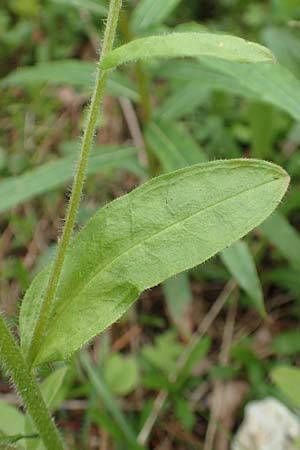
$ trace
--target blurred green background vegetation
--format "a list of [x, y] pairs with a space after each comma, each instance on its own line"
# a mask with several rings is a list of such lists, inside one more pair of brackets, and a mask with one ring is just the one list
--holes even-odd
[[[272, 382], [271, 371], [280, 366], [299, 366], [300, 340], [299, 313], [300, 273], [300, 0], [179, 0], [165, 17], [157, 16], [144, 27], [141, 21], [141, 1], [127, 0], [117, 40], [123, 42], [139, 35], [185, 30], [225, 32], [259, 42], [269, 47], [283, 68], [286, 83], [276, 82], [276, 75], [257, 74], [237, 65], [235, 71], [243, 70], [243, 83], [237, 82], [234, 73], [212, 60], [207, 62], [158, 61], [137, 67], [126, 67], [114, 74], [108, 88], [103, 127], [96, 140], [78, 221], [79, 229], [100, 206], [132, 189], [148, 178], [143, 145], [150, 146], [158, 170], [171, 170], [178, 155], [185, 158], [187, 166], [197, 153], [199, 160], [242, 157], [263, 158], [282, 165], [292, 176], [291, 186], [279, 213], [245, 239], [246, 247], [240, 247], [240, 265], [232, 267], [233, 254], [215, 258], [194, 270], [144, 294], [134, 308], [118, 323], [102, 335], [81, 355], [73, 358], [58, 394], [56, 419], [66, 431], [70, 448], [85, 449], [132, 449], [136, 438], [150, 449], [201, 449], [213, 432], [213, 446], [206, 450], [227, 450], [233, 432], [241, 420], [244, 403], [270, 395], [300, 407], [300, 396], [292, 382], [283, 390]], [[14, 327], [20, 300], [33, 277], [52, 257], [63, 216], [84, 119], [84, 112], [89, 98], [107, 3], [100, 0], [0, 0], [0, 240], [1, 305]], [[4, 374], [0, 382], [0, 400], [15, 401]], [[263, 319], [256, 309], [263, 296], [267, 317]], [[221, 387], [223, 408], [214, 406]], [[47, 376], [49, 368], [45, 367], [40, 378]], [[183, 355], [188, 355], [184, 365], [180, 362]], [[147, 117], [147, 100], [152, 110]]]

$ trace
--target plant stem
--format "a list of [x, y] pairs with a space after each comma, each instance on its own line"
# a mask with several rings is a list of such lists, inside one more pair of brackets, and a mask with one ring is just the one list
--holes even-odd
[[112, 50], [121, 6], [123, 0], [111, 0], [108, 15], [101, 54], [97, 70], [96, 81], [94, 90], [88, 114], [82, 142], [78, 164], [73, 184], [64, 227], [62, 235], [59, 241], [56, 257], [54, 261], [51, 275], [43, 299], [39, 316], [28, 355], [28, 362], [32, 364], [38, 352], [41, 343], [46, 333], [49, 320], [51, 316], [55, 300], [59, 279], [61, 274], [66, 253], [71, 240], [76, 219], [81, 198], [83, 188], [90, 149], [92, 145], [98, 116], [104, 93], [108, 76], [108, 72], [99, 69], [99, 65], [103, 57], [105, 56]]
[[43, 398], [38, 384], [22, 354], [4, 319], [0, 313], [0, 356], [1, 362], [12, 378], [15, 386], [21, 397], [26, 408], [34, 423], [38, 433], [44, 444], [47, 450], [63, 450], [64, 447], [55, 425], [51, 417]]

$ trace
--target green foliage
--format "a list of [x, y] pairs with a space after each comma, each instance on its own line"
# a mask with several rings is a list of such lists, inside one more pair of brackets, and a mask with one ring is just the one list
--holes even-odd
[[[3, 401], [0, 401], [0, 435], [2, 434], [6, 436], [10, 439], [10, 442], [17, 442], [20, 447], [28, 450], [45, 449], [35, 430], [35, 428], [29, 416], [26, 416], [19, 411], [16, 407], [8, 404]], [[48, 407], [53, 410], [59, 407], [63, 399], [63, 396], [57, 397], [64, 381], [67, 369], [65, 368], [61, 368], [51, 373], [44, 381], [41, 386], [41, 390]]]
[[214, 58], [208, 58], [198, 63], [188, 62], [185, 67], [182, 62], [176, 63], [169, 63], [166, 67], [158, 68], [157, 73], [182, 82], [188, 79], [197, 82], [200, 78], [202, 87], [206, 86], [208, 88], [240, 95], [244, 97], [269, 103], [285, 111], [298, 121], [300, 114], [300, 82], [286, 67], [268, 62], [257, 64], [242, 64]]
[[[192, 165], [199, 161], [206, 161], [207, 157], [190, 135], [182, 124], [160, 121], [158, 122], [151, 122], [146, 129], [146, 134], [147, 141], [156, 155], [162, 166], [163, 170], [170, 171]], [[263, 294], [253, 258], [250, 250], [245, 243], [237, 243], [221, 253], [221, 258], [227, 268], [240, 285], [247, 293], [252, 300], [254, 305], [263, 316], [265, 314], [263, 300]], [[175, 316], [174, 316], [176, 323], [181, 315], [179, 310]], [[180, 292], [183, 291], [179, 287], [177, 297], [181, 298]], [[188, 298], [185, 288], [182, 297]], [[179, 284], [174, 281], [173, 285]], [[171, 313], [174, 308], [170, 307]], [[173, 283], [171, 279], [169, 283]]]
[[[90, 91], [96, 68], [94, 63], [84, 61], [72, 60], [66, 60], [64, 61], [55, 61], [50, 63], [44, 62], [32, 67], [23, 67], [11, 72], [8, 76], [1, 80], [0, 86], [4, 88], [11, 86], [29, 86], [47, 83], [57, 85], [62, 85], [67, 84], [79, 88]], [[107, 86], [107, 91], [110, 95], [117, 96], [122, 96], [130, 99], [136, 101], [139, 97], [132, 83], [121, 73], [115, 72], [108, 81]]]
[[[27, 173], [23, 174], [18, 177], [8, 178], [0, 184], [0, 212], [7, 210], [12, 207], [24, 202], [44, 193], [51, 191], [63, 185], [72, 179], [74, 171], [76, 152], [72, 152], [75, 154], [45, 164]], [[92, 155], [89, 160], [89, 164], [87, 170], [88, 175], [94, 174], [110, 168], [123, 168], [141, 175], [143, 171], [136, 158], [138, 150], [134, 148], [126, 147], [112, 147], [96, 147]]]
[[240, 38], [226, 35], [221, 35], [206, 33], [172, 33], [172, 34], [161, 36], [154, 36], [137, 39], [114, 50], [102, 60], [100, 67], [105, 70], [114, 68], [122, 64], [138, 60], [146, 60], [154, 58], [196, 57], [207, 56], [246, 63], [253, 63], [269, 61], [273, 61], [273, 56], [269, 50], [264, 47], [254, 43], [248, 42]]
[[285, 356], [289, 356], [296, 355], [300, 353], [300, 331], [292, 330], [294, 331], [289, 331], [281, 334], [273, 340], [272, 344], [272, 348], [275, 353], [281, 355]]
[[164, 172], [169, 172], [195, 164], [206, 161], [206, 157], [203, 151], [189, 133], [184, 125], [180, 123], [175, 123], [160, 120], [160, 121], [150, 123], [147, 128], [145, 134], [147, 141], [161, 164]]
[[112, 394], [119, 395], [127, 395], [133, 391], [136, 387], [138, 383], [138, 366], [136, 360], [132, 357], [125, 357], [118, 353], [114, 353], [109, 356], [105, 361], [103, 372], [104, 381]]
[[190, 328], [188, 324], [188, 317], [192, 304], [193, 297], [192, 295], [191, 288], [188, 276], [185, 272], [178, 275], [178, 276], [171, 278], [163, 283], [163, 290], [166, 300], [169, 312], [173, 320], [180, 331], [186, 336], [190, 335]]
[[[34, 279], [22, 302], [20, 320], [21, 354], [0, 315], [0, 358], [10, 373], [35, 423], [13, 406], [0, 402], [0, 448], [40, 450], [61, 448], [47, 410], [56, 411], [67, 394], [66, 368], [51, 371], [57, 365], [30, 370], [23, 356], [30, 353], [29, 362], [35, 365], [68, 357], [124, 314], [143, 291], [163, 282], [162, 288], [144, 294], [138, 309], [142, 313], [129, 315], [109, 333], [102, 335], [98, 362], [98, 340], [93, 348], [93, 364], [88, 352], [80, 353], [80, 364], [71, 364], [71, 377], [76, 377], [70, 396], [82, 398], [88, 394], [80, 436], [75, 437], [77, 448], [85, 448], [95, 425], [108, 434], [116, 450], [141, 449], [161, 409], [163, 421], [176, 420], [192, 439], [199, 414], [206, 417], [205, 404], [194, 399], [214, 378], [222, 381], [245, 378], [250, 387], [249, 399], [282, 393], [290, 403], [299, 408], [299, 369], [277, 366], [280, 360], [293, 365], [299, 353], [299, 332], [288, 328], [298, 320], [299, 272], [299, 163], [300, 73], [298, 16], [299, 1], [248, 2], [221, 0], [216, 10], [207, 2], [171, 0], [132, 0], [125, 5], [130, 14], [123, 13], [117, 48], [107, 54], [100, 65], [100, 90], [96, 89], [88, 122], [88, 137], [79, 172], [75, 201], [71, 200], [73, 222], [58, 259], [62, 266], [56, 271], [58, 290], [53, 282], [48, 312], [41, 321], [40, 311], [51, 270], [51, 264]], [[53, 229], [63, 201], [53, 193], [36, 203], [14, 208], [41, 194], [56, 190], [72, 179], [75, 159], [73, 149], [54, 160], [59, 142], [72, 140], [81, 125], [78, 112], [85, 106], [97, 66], [90, 61], [92, 48], [98, 46], [99, 17], [107, 16], [106, 0], [48, 0], [28, 0], [0, 6], [1, 110], [0, 124], [4, 131], [0, 149], [0, 202], [3, 254], [10, 248], [12, 256], [1, 265], [4, 307], [17, 286], [23, 291], [29, 285], [34, 259], [55, 237]], [[260, 272], [271, 322], [257, 323], [255, 336], [249, 320], [250, 336], [235, 344], [225, 366], [209, 354], [211, 340], [191, 333], [198, 327], [201, 331], [204, 309], [218, 297], [219, 302], [235, 280], [261, 315], [265, 314]], [[106, 173], [107, 169], [118, 169], [113, 185], [100, 175], [87, 180], [88, 201], [79, 213], [79, 226], [106, 201], [146, 179], [170, 171], [101, 208], [76, 236], [72, 235], [85, 175]], [[104, 105], [112, 113], [100, 142], [125, 140], [127, 145], [96, 148], [84, 170], [96, 125], [101, 126], [98, 115], [106, 77], [110, 77], [105, 92], [115, 98]], [[290, 178], [282, 168], [262, 161], [244, 160], [244, 156], [270, 160], [286, 168], [294, 178], [286, 203], [266, 221], [285, 193]], [[273, 322], [279, 334], [265, 347], [273, 362], [254, 350]], [[138, 337], [138, 345], [126, 341], [137, 323], [145, 326], [146, 342]], [[222, 319], [212, 325], [213, 351], [221, 346]], [[110, 349], [110, 344], [125, 327], [125, 347], [121, 354]], [[105, 43], [112, 41], [118, 13], [109, 18]], [[248, 330], [243, 310], [237, 312], [238, 337]], [[271, 49], [227, 34], [218, 34], [219, 30], [264, 42]], [[149, 390], [163, 390], [164, 403], [153, 402]], [[160, 62], [156, 60], [176, 57], [193, 57], [194, 60]], [[281, 332], [279, 307], [289, 312]], [[259, 224], [259, 230], [245, 241], [237, 240]], [[109, 69], [128, 62], [137, 63], [112, 73]], [[164, 330], [170, 318], [179, 332]], [[219, 259], [208, 260], [218, 252], [228, 271], [221, 268]], [[42, 330], [33, 344], [34, 329], [42, 323]], [[45, 369], [51, 373], [43, 382], [36, 382]], [[151, 301], [164, 293], [167, 303]], [[270, 374], [277, 388], [267, 383], [271, 367], [276, 367]], [[125, 415], [122, 411], [126, 399], [113, 397], [129, 396]], [[95, 183], [104, 187], [105, 192], [95, 193]], [[222, 157], [239, 159], [206, 163]], [[140, 147], [146, 148], [131, 148], [131, 138]], [[40, 229], [46, 224], [45, 241]], [[72, 416], [64, 410], [64, 422]], [[191, 273], [185, 271], [198, 265]]]
[[181, 354], [183, 350], [183, 346], [178, 342], [176, 334], [172, 331], [170, 331], [157, 337], [154, 345], [145, 346], [143, 349], [142, 354], [147, 360], [154, 367], [167, 376], [174, 372], [176, 368], [178, 359]]
[[131, 23], [132, 29], [136, 32], [138, 32], [148, 28], [152, 25], [161, 23], [165, 21], [180, 2], [182, 0], [141, 0], [136, 7], [133, 12], [131, 19]]
[[0, 433], [8, 436], [11, 435], [20, 434], [24, 433], [25, 425], [25, 418], [23, 414], [14, 406], [10, 405], [2, 400], [0, 402], [0, 416], [1, 420], [0, 425]]
[[278, 367], [274, 369], [271, 373], [271, 377], [273, 381], [279, 388], [291, 403], [298, 408], [300, 407], [300, 369], [293, 367], [281, 366], [283, 367]]
[[253, 258], [251, 252], [245, 242], [239, 241], [221, 253], [221, 258], [240, 285], [246, 292], [253, 301], [254, 305], [261, 314], [265, 316], [264, 302], [262, 289]]
[[[243, 160], [232, 160], [197, 165], [156, 178], [127, 195], [111, 203], [99, 211], [73, 241], [60, 282], [57, 305], [47, 335], [35, 363], [65, 358], [120, 317], [131, 305], [142, 291], [160, 283], [169, 277], [203, 262], [244, 235], [260, 223], [273, 211], [286, 191], [290, 179], [283, 170], [269, 163]], [[22, 346], [25, 353], [29, 348], [39, 306], [39, 298], [49, 271], [44, 271], [32, 285], [22, 304], [20, 319]], [[247, 209], [241, 209], [241, 204], [247, 204]], [[101, 243], [102, 252], [97, 251]]]
[[292, 227], [284, 216], [277, 212], [271, 216], [260, 228], [269, 241], [277, 247], [282, 255], [290, 261], [291, 265], [298, 269], [299, 269], [300, 259], [300, 236], [298, 232]]

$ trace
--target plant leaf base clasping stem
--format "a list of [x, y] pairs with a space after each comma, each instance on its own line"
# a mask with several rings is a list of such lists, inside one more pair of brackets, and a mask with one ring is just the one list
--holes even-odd
[[[37, 353], [41, 342], [46, 332], [47, 327], [52, 311], [55, 299], [57, 288], [65, 257], [72, 235], [77, 215], [83, 188], [90, 149], [92, 145], [98, 116], [104, 94], [105, 89], [108, 76], [108, 72], [99, 69], [98, 66], [95, 86], [88, 114], [82, 142], [78, 165], [73, 184], [63, 232], [59, 242], [56, 257], [53, 264], [52, 271], [42, 302], [39, 318], [37, 322], [28, 356], [29, 363], [32, 364]], [[111, 0], [108, 15], [102, 49], [99, 64], [102, 58], [112, 50], [120, 11], [123, 0]]]
[[47, 450], [63, 450], [64, 447], [58, 432], [45, 403], [38, 384], [22, 354], [2, 315], [0, 313], [0, 357], [1, 363], [10, 375], [16, 388], [20, 395], [27, 410], [30, 415], [41, 438]]

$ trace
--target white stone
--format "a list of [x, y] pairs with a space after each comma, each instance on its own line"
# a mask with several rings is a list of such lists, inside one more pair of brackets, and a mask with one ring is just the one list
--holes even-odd
[[248, 404], [245, 410], [245, 417], [232, 443], [231, 450], [300, 450], [300, 418], [295, 415], [284, 405], [274, 398], [270, 397], [260, 401], [255, 401]]

